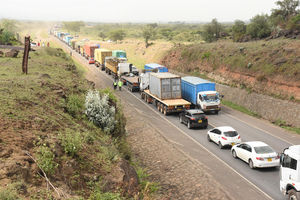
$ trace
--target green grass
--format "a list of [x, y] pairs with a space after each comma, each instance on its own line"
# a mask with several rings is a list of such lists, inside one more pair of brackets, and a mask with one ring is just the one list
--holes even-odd
[[241, 112], [249, 115], [254, 117], [261, 118], [261, 116], [260, 115], [256, 113], [251, 111], [244, 107], [236, 104], [230, 101], [229, 101], [222, 99], [222, 104], [231, 108], [237, 110]]
[[296, 132], [294, 133], [300, 134], [300, 128], [296, 127], [289, 126], [284, 120], [279, 119], [274, 122], [273, 123], [278, 126], [280, 126], [280, 127], [285, 129], [289, 131]]

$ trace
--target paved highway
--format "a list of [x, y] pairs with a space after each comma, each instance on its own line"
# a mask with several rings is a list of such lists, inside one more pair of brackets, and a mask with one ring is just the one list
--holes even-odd
[[[289, 133], [284, 130], [274, 126], [265, 121], [257, 119], [227, 108], [223, 108], [219, 115], [208, 115], [209, 125], [208, 130], [195, 129], [187, 129], [187, 127], [179, 122], [177, 115], [165, 116], [158, 112], [153, 105], [147, 104], [140, 99], [139, 93], [132, 93], [124, 89], [116, 94], [121, 97], [121, 100], [130, 103], [136, 109], [137, 113], [147, 120], [154, 127], [161, 132], [167, 140], [173, 143], [176, 147], [181, 149], [189, 158], [193, 159], [197, 162], [203, 163], [210, 171], [214, 178], [221, 183], [231, 196], [235, 199], [284, 199], [279, 189], [279, 169], [250, 169], [248, 164], [238, 159], [234, 159], [231, 154], [230, 149], [219, 149], [215, 143], [211, 143], [207, 141], [207, 131], [211, 128], [224, 125], [231, 126], [237, 130], [243, 141], [262, 141], [268, 144], [278, 152], [280, 152], [285, 148], [293, 144], [300, 144], [300, 136]], [[112, 87], [112, 78], [104, 72], [100, 70], [93, 65], [88, 65], [86, 60], [73, 51], [73, 55], [78, 60], [85, 64], [86, 67], [101, 81], [102, 87]], [[98, 80], [92, 80], [97, 83]]]

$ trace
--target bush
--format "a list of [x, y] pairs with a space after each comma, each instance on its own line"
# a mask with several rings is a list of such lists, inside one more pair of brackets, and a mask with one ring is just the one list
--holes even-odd
[[10, 188], [1, 188], [0, 191], [0, 200], [19, 200], [18, 196], [15, 190], [14, 190]]
[[72, 132], [72, 130], [67, 130], [64, 134], [60, 134], [59, 137], [59, 138], [61, 141], [61, 145], [63, 146], [65, 153], [66, 153], [73, 157], [74, 156], [81, 150], [83, 145], [83, 141], [80, 133], [78, 132]]
[[93, 193], [92, 193], [90, 197], [89, 196], [89, 200], [121, 200], [123, 199], [119, 193], [112, 193], [106, 192], [108, 193], [102, 193], [101, 191], [97, 191]]
[[109, 105], [108, 96], [107, 94], [100, 96], [99, 92], [90, 90], [86, 96], [85, 107], [85, 113], [90, 121], [91, 121], [98, 126], [106, 133], [112, 133], [115, 127], [116, 122], [115, 117], [115, 108]]
[[266, 15], [257, 15], [251, 19], [251, 23], [247, 26], [247, 31], [246, 31], [248, 35], [249, 35], [253, 38], [261, 39], [266, 37], [270, 36], [271, 32], [271, 27], [268, 20], [268, 16]]
[[290, 19], [288, 24], [287, 26], [289, 30], [296, 30], [300, 31], [300, 14], [297, 15]]
[[83, 113], [84, 104], [84, 100], [81, 96], [73, 94], [69, 96], [68, 95], [67, 102], [67, 106], [66, 104], [67, 110], [67, 111], [71, 116], [76, 117], [80, 116], [81, 113]]
[[40, 146], [38, 152], [37, 161], [40, 168], [47, 174], [53, 174], [58, 165], [54, 160], [55, 156], [53, 152], [51, 151], [49, 147], [45, 146]]

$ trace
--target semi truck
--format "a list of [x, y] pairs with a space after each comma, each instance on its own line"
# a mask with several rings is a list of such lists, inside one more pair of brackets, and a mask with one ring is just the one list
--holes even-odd
[[221, 109], [220, 94], [216, 91], [215, 87], [216, 83], [208, 81], [204, 79], [197, 77], [189, 76], [185, 76], [187, 77], [182, 77], [181, 82], [181, 87], [182, 95], [183, 99], [184, 99], [192, 103], [192, 107], [196, 107], [201, 109], [205, 112], [214, 112], [217, 114]]
[[132, 92], [138, 92], [139, 90], [139, 77], [135, 75], [131, 74], [127, 74], [123, 76], [121, 76], [121, 81], [123, 81], [124, 85], [127, 85], [128, 90]]
[[97, 50], [98, 46], [97, 44], [90, 44], [88, 43], [84, 45], [85, 58], [90, 61], [89, 62], [89, 64], [91, 60], [94, 60], [94, 53], [96, 48]]
[[150, 72], [156, 71], [159, 72], [168, 72], [168, 68], [159, 64], [155, 63], [148, 63], [150, 64], [146, 64], [145, 63], [144, 68], [145, 73]]
[[284, 149], [282, 154], [280, 156], [280, 190], [284, 195], [288, 197], [289, 200], [300, 200], [300, 145], [293, 145], [288, 148]]
[[105, 57], [105, 72], [111, 75], [115, 78], [119, 77], [118, 76], [118, 67], [119, 63], [125, 62], [124, 61], [124, 60], [114, 57], [110, 56], [112, 57]]
[[95, 49], [94, 54], [95, 64], [97, 67], [101, 67], [101, 70], [104, 71], [105, 69], [105, 58], [107, 57], [111, 57], [112, 55], [112, 51], [110, 50], [105, 49], [101, 49], [97, 48], [99, 49]]
[[141, 97], [145, 102], [154, 104], [157, 109], [165, 115], [167, 115], [170, 113], [176, 113], [181, 112], [185, 109], [189, 109], [191, 104], [191, 103], [181, 98], [181, 77], [167, 72], [161, 73], [155, 73], [151, 72], [149, 75], [149, 89], [143, 90], [141, 93]]
[[118, 75], [119, 77], [123, 75], [130, 74], [130, 73], [135, 75], [138, 76], [139, 74], [139, 70], [131, 63], [127, 63], [128, 62], [124, 63], [119, 63], [118, 66]]

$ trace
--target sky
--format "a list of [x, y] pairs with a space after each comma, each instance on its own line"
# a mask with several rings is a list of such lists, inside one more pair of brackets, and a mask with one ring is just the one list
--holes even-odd
[[278, 0], [0, 0], [0, 18], [5, 18], [23, 20], [62, 21], [73, 21], [108, 22], [168, 22], [172, 21], [199, 22], [208, 22], [215, 18], [222, 22], [231, 22], [237, 19], [247, 21], [257, 14], [270, 14], [271, 9], [276, 7], [275, 2]]

